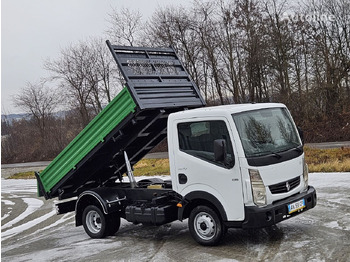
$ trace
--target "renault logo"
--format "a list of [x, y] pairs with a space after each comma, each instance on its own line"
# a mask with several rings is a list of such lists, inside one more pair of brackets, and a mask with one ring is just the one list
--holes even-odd
[[286, 182], [286, 187], [288, 193], [290, 190], [290, 186], [289, 182]]

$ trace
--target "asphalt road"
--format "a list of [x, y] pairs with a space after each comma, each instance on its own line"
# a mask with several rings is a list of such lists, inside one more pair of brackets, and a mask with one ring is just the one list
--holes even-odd
[[325, 149], [337, 148], [346, 147], [350, 147], [350, 141], [344, 141], [342, 142], [333, 142], [315, 143], [309, 143], [305, 145], [310, 147], [314, 148]]
[[2, 228], [1, 257], [2, 261], [131, 261], [286, 261], [350, 261], [350, 173], [335, 173], [333, 174], [310, 174], [310, 183], [317, 189], [318, 197], [318, 203], [315, 208], [270, 228], [255, 230], [230, 229], [221, 245], [216, 247], [203, 247], [197, 244], [190, 236], [187, 226], [187, 221], [181, 222], [175, 222], [159, 227], [149, 227], [137, 225], [123, 221], [120, 229], [115, 236], [100, 240], [90, 239], [85, 233], [82, 227], [74, 227], [74, 213], [62, 215], [55, 215], [53, 200], [46, 201], [36, 196], [36, 180], [2, 180], [1, 201], [1, 222]]

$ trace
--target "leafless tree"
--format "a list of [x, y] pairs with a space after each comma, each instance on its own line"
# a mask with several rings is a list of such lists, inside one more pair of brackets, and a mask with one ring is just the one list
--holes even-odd
[[87, 125], [94, 115], [100, 112], [105, 104], [111, 101], [118, 88], [118, 81], [114, 78], [115, 74], [116, 66], [108, 52], [106, 45], [99, 39], [91, 39], [85, 42], [81, 41], [75, 45], [70, 46], [61, 50], [61, 55], [59, 59], [55, 60], [47, 60], [43, 66], [51, 72], [50, 80], [56, 80], [60, 85], [61, 94], [69, 103], [72, 108], [78, 108], [83, 128]]
[[109, 15], [109, 23], [110, 25], [106, 32], [110, 36], [112, 41], [120, 45], [128, 45], [133, 46], [141, 41], [140, 36], [139, 38], [142, 28], [142, 14], [138, 11], [133, 11], [127, 8], [122, 8], [120, 9], [114, 8]]
[[201, 48], [201, 41], [195, 30], [198, 24], [195, 13], [193, 9], [187, 10], [181, 7], [170, 7], [163, 9], [159, 9], [155, 11], [150, 21], [148, 22], [143, 34], [143, 45], [154, 45], [162, 47], [168, 46], [172, 46], [177, 52], [184, 65], [192, 77], [194, 81], [206, 97], [207, 101], [207, 92], [208, 82], [205, 74], [207, 67], [204, 63], [206, 63], [206, 60], [203, 56]]
[[79, 108], [79, 112], [84, 126], [90, 121], [90, 117], [88, 103], [92, 91], [96, 86], [97, 80], [92, 72], [95, 65], [96, 58], [92, 56], [88, 46], [86, 43], [81, 42], [75, 46], [72, 45], [61, 50], [61, 57], [56, 60], [47, 60], [43, 67], [51, 72], [51, 80], [58, 80], [60, 84], [60, 88], [62, 92], [62, 96], [69, 100], [69, 103], [74, 107]]
[[18, 107], [22, 109], [29, 114], [33, 118], [35, 123], [37, 127], [40, 132], [42, 139], [44, 140], [47, 134], [48, 121], [52, 116], [53, 112], [57, 109], [60, 101], [55, 90], [46, 86], [44, 81], [37, 83], [33, 84], [28, 82], [18, 95], [14, 96], [14, 104]]
[[98, 88], [94, 89], [94, 92], [97, 92], [102, 98], [100, 103], [105, 104], [109, 103], [115, 96], [118, 91], [122, 85], [124, 81], [118, 73], [119, 72], [116, 64], [109, 51], [105, 42], [101, 39], [92, 39], [91, 44], [91, 48], [93, 53], [96, 58], [96, 63], [95, 72], [98, 82]]
[[350, 6], [347, 1], [339, 0], [333, 1], [327, 0], [317, 1], [313, 1], [307, 4], [308, 13], [315, 14], [316, 18], [310, 24], [312, 29], [311, 42], [312, 46], [314, 71], [313, 78], [316, 84], [314, 87], [320, 95], [320, 106], [319, 110], [325, 114], [331, 116], [338, 114], [344, 110], [344, 104], [347, 108], [347, 103], [344, 98], [349, 102], [349, 86], [350, 64], [350, 50], [349, 46], [350, 24]]

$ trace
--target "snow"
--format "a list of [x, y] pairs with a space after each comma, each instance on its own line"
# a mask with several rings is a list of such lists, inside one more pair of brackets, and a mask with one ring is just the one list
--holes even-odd
[[[2, 205], [8, 206], [7, 207], [7, 212], [2, 215], [1, 220], [1, 221], [5, 219], [10, 216], [11, 213], [13, 209], [14, 208], [10, 206], [14, 206], [15, 204], [14, 202], [7, 199], [1, 199]], [[3, 198], [3, 196], [0, 197]]]
[[54, 210], [42, 216], [25, 223], [18, 226], [12, 228], [2, 233], [2, 241], [14, 236], [15, 235], [31, 228], [46, 220], [54, 215], [56, 215], [56, 213]]
[[38, 199], [32, 198], [24, 198], [22, 199], [27, 205], [27, 209], [22, 213], [14, 219], [2, 226], [2, 230], [3, 230], [14, 225], [36, 211], [37, 210], [43, 205], [43, 201]]
[[36, 180], [32, 179], [1, 179], [1, 193], [4, 194], [24, 193], [36, 193], [37, 191], [37, 185]]
[[316, 188], [326, 188], [331, 187], [333, 188], [342, 187], [346, 184], [350, 185], [350, 172], [345, 172], [343, 173], [310, 173], [309, 176], [309, 184], [315, 187]]
[[9, 200], [3, 199], [1, 199], [1, 202], [5, 203], [3, 204], [8, 206], [11, 205], [15, 205], [15, 203]]
[[48, 226], [42, 228], [38, 230], [31, 234], [29, 235], [36, 235], [36, 234], [49, 229], [53, 228], [57, 226], [65, 223], [73, 217], [74, 217], [74, 213], [66, 213], [68, 214], [64, 214], [60, 219], [53, 223]]

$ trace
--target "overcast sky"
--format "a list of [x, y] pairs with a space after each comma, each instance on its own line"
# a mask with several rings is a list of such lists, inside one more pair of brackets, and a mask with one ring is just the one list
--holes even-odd
[[2, 114], [15, 113], [21, 113], [21, 111], [13, 106], [11, 99], [12, 96], [19, 93], [27, 82], [35, 83], [48, 74], [43, 68], [43, 61], [48, 58], [55, 58], [59, 57], [60, 49], [90, 37], [106, 37], [105, 32], [109, 25], [107, 21], [108, 15], [111, 11], [111, 7], [118, 9], [124, 7], [140, 11], [145, 19], [151, 16], [154, 10], [159, 6], [187, 4], [189, 0], [72, 0], [1, 0], [1, 110]]

